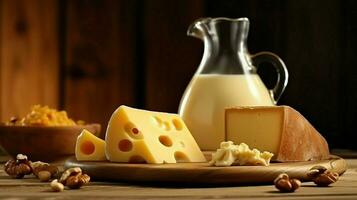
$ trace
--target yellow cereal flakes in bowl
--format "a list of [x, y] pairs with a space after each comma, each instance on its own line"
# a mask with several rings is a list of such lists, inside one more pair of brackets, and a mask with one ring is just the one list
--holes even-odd
[[68, 126], [81, 125], [85, 124], [81, 120], [77, 123], [73, 120], [69, 118], [66, 111], [59, 111], [55, 109], [51, 108], [47, 106], [35, 105], [31, 107], [31, 112], [27, 114], [24, 118], [21, 119], [13, 118], [9, 121], [4, 124], [9, 125], [30, 126]]
[[68, 117], [66, 111], [60, 111], [50, 108], [47, 106], [33, 105], [31, 111], [22, 118], [13, 118], [3, 124], [0, 124], [0, 144], [8, 154], [15, 156], [20, 153], [25, 154], [34, 160], [52, 161], [68, 157], [74, 154], [77, 137], [81, 132], [84, 129], [88, 130], [99, 137], [101, 127], [100, 124], [93, 123], [85, 124], [84, 121], [75, 121]]

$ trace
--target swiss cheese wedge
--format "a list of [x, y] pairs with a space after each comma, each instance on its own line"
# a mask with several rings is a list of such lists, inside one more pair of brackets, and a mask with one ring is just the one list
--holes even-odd
[[329, 150], [327, 142], [320, 134], [299, 112], [288, 106], [272, 106], [257, 107], [239, 107], [226, 109], [225, 120], [225, 128], [226, 140], [235, 142], [236, 143], [247, 143], [251, 148], [256, 148], [262, 151], [268, 151], [274, 154], [273, 160], [282, 161], [298, 161], [319, 160], [329, 158]]
[[88, 131], [88, 130], [84, 129], [78, 137], [76, 142], [75, 153], [76, 159], [80, 161], [99, 161], [106, 160], [105, 151], [105, 141], [97, 137]]
[[176, 114], [161, 113], [131, 108], [126, 106], [120, 106], [111, 116], [107, 129], [105, 141], [106, 141], [106, 155], [108, 160], [115, 162], [128, 162], [135, 163], [139, 162], [150, 163], [157, 163], [196, 162], [205, 162], [206, 160], [204, 156], [193, 137], [180, 117]]

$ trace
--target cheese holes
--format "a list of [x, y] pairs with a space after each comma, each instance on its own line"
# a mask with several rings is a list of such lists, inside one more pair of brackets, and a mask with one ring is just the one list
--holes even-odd
[[139, 132], [140, 131], [136, 128], [132, 128], [131, 131], [133, 134], [138, 134]]
[[95, 149], [95, 145], [90, 141], [85, 141], [81, 143], [80, 148], [81, 152], [84, 154], [89, 155], [93, 153], [94, 153]]
[[172, 122], [175, 128], [175, 129], [179, 131], [183, 129], [183, 125], [181, 121], [182, 120], [177, 119], [173, 119]]
[[136, 155], [132, 156], [131, 156], [129, 160], [129, 163], [147, 163], [145, 159], [143, 157]]
[[125, 132], [131, 137], [134, 139], [141, 139], [143, 136], [138, 128], [131, 122], [127, 122], [124, 127]]
[[121, 140], [118, 144], [118, 147], [120, 151], [126, 152], [131, 151], [131, 150], [133, 146], [132, 142], [126, 139]]
[[165, 135], [161, 135], [160, 137], [159, 135], [159, 140], [161, 144], [167, 147], [171, 147], [173, 143], [172, 142], [172, 141], [169, 137]]
[[164, 130], [168, 131], [171, 130], [171, 127], [169, 122], [165, 122], [163, 123], [164, 127], [163, 125]]
[[189, 161], [188, 157], [184, 153], [180, 151], [176, 151], [174, 154], [174, 155], [176, 162], [189, 162]]
[[163, 130], [167, 131], [171, 130], [171, 126], [170, 122], [166, 121], [163, 121], [160, 117], [156, 116], [153, 116], [152, 119], [153, 119], [153, 123], [159, 128]]
[[186, 147], [185, 146], [185, 143], [182, 141], [179, 142], [179, 143], [182, 148]]
[[161, 120], [162, 119], [157, 116], [153, 116], [152, 118], [155, 125], [161, 128], [163, 123], [163, 121]]

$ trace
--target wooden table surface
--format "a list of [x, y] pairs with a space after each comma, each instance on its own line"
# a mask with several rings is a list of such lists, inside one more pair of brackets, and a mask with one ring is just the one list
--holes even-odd
[[328, 187], [316, 187], [312, 182], [305, 182], [300, 189], [293, 193], [281, 193], [277, 191], [273, 185], [253, 186], [219, 187], [188, 187], [184, 185], [153, 185], [140, 185], [125, 183], [93, 182], [86, 186], [78, 190], [66, 190], [60, 193], [50, 192], [49, 183], [42, 183], [37, 179], [30, 177], [23, 179], [12, 179], [4, 172], [3, 167], [5, 158], [0, 158], [1, 163], [0, 166], [0, 199], [79, 199], [156, 199], [246, 199], [357, 199], [357, 159], [346, 159], [349, 166], [348, 169], [338, 182]]

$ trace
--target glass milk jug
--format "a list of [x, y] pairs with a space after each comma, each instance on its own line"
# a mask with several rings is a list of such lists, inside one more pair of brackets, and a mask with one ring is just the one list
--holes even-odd
[[[179, 113], [198, 143], [202, 150], [216, 150], [221, 142], [225, 140], [225, 126], [224, 122], [225, 108], [237, 106], [270, 106], [275, 105], [287, 85], [288, 79], [288, 72], [282, 60], [274, 54], [269, 52], [261, 52], [254, 55], [249, 54], [247, 47], [247, 39], [249, 27], [249, 20], [245, 18], [232, 19], [226, 18], [203, 18], [195, 21], [189, 28], [187, 34], [200, 39], [204, 41], [204, 52], [202, 60], [197, 70], [182, 97], [179, 108]], [[257, 73], [257, 67], [264, 62], [270, 62], [275, 68], [278, 76], [276, 86], [271, 89], [267, 89]]]

